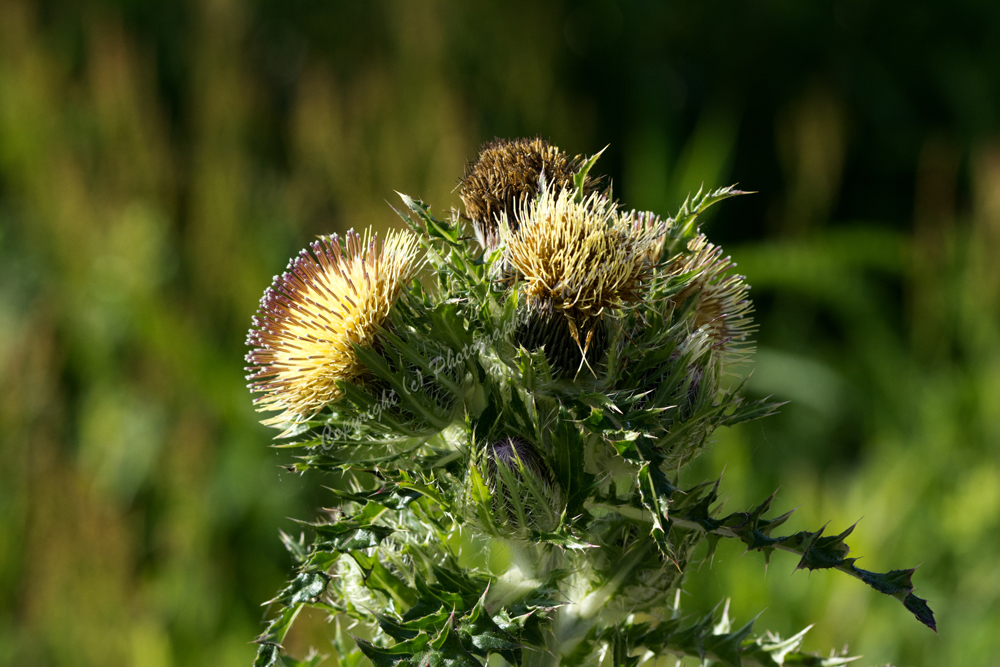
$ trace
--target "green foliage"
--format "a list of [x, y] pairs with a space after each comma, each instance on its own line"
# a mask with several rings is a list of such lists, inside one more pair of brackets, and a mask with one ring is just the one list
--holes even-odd
[[714, 430], [771, 414], [777, 406], [769, 401], [745, 401], [738, 378], [727, 379], [728, 339], [714, 338], [711, 325], [696, 325], [706, 302], [713, 263], [698, 262], [697, 218], [711, 205], [741, 192], [726, 188], [697, 194], [658, 229], [658, 258], [644, 287], [649, 297], [610, 315], [610, 351], [587, 361], [587, 369], [570, 378], [553, 371], [548, 347], [526, 348], [518, 325], [529, 309], [515, 282], [503, 279], [502, 249], [483, 252], [465, 232], [461, 218], [436, 219], [426, 204], [404, 195], [401, 217], [422, 241], [435, 285], [414, 282], [403, 291], [375, 349], [354, 348], [368, 372], [359, 383], [341, 383], [344, 397], [296, 428], [295, 441], [281, 446], [297, 453], [294, 470], [340, 471], [352, 490], [332, 490], [338, 503], [327, 519], [311, 524], [312, 542], [281, 536], [297, 564], [295, 576], [272, 602], [272, 621], [261, 638], [256, 667], [270, 667], [279, 661], [281, 642], [300, 609], [308, 607], [353, 619], [371, 638], [356, 637], [357, 649], [377, 667], [475, 666], [494, 653], [511, 665], [595, 665], [605, 653], [624, 667], [657, 655], [689, 656], [723, 665], [839, 665], [851, 658], [823, 658], [800, 651], [803, 632], [788, 640], [752, 634], [753, 621], [733, 630], [726, 612], [691, 619], [680, 612], [679, 597], [688, 567], [712, 556], [720, 538], [736, 539], [769, 558], [776, 549], [798, 555], [800, 568], [840, 570], [901, 601], [922, 623], [935, 628], [927, 603], [912, 594], [911, 570], [881, 574], [856, 568], [844, 541], [852, 529], [833, 537], [809, 530], [781, 536], [773, 533], [792, 513], [765, 519], [774, 496], [749, 511], [720, 516], [716, 505], [719, 482], [681, 489], [677, 475], [705, 449]]

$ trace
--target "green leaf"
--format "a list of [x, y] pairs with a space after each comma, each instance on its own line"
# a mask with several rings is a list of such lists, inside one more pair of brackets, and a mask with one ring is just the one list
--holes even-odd
[[318, 654], [314, 654], [304, 660], [298, 660], [286, 655], [280, 656], [277, 663], [278, 667], [317, 667], [324, 659], [326, 657]]
[[408, 485], [393, 483], [385, 484], [374, 490], [358, 492], [350, 492], [340, 489], [327, 487], [329, 491], [342, 500], [363, 503], [370, 502], [391, 510], [403, 510], [412, 502], [424, 494], [414, 488], [414, 485]]
[[279, 615], [270, 622], [263, 634], [254, 641], [260, 645], [253, 667], [272, 667], [278, 660], [281, 648], [280, 643], [284, 638], [295, 618], [301, 609], [303, 604], [292, 604], [281, 609]]
[[597, 545], [591, 543], [584, 540], [581, 535], [585, 535], [585, 533], [578, 534], [574, 532], [572, 526], [566, 524], [564, 515], [558, 527], [553, 531], [531, 531], [531, 540], [536, 543], [545, 543], [554, 544], [567, 549], [573, 549], [580, 550], [597, 548]]
[[895, 570], [882, 574], [859, 569], [861, 573], [863, 581], [879, 591], [888, 595], [896, 596], [901, 593], [907, 593], [913, 589], [911, 578], [916, 568], [901, 570]]
[[648, 463], [644, 463], [640, 469], [638, 476], [640, 494], [643, 505], [652, 516], [652, 523], [651, 534], [662, 554], [673, 561], [675, 557], [673, 551], [668, 542], [667, 535], [670, 529], [670, 521], [667, 515], [669, 499], [662, 499], [654, 487]]
[[932, 611], [925, 600], [910, 593], [904, 597], [903, 602], [904, 606], [922, 623], [936, 632], [936, 622]]
[[324, 593], [330, 577], [324, 572], [300, 573], [286, 588], [281, 591], [275, 599], [271, 601], [284, 605], [293, 605], [314, 600]]
[[824, 527], [812, 534], [803, 551], [801, 560], [796, 569], [807, 569], [811, 570], [833, 568], [851, 564], [857, 559], [846, 559], [847, 554], [851, 551], [843, 540], [853, 531], [855, 526], [850, 527], [839, 535], [828, 537], [823, 537]]
[[437, 582], [434, 588], [456, 594], [460, 596], [466, 609], [472, 607], [485, 590], [486, 582], [482, 580], [476, 580], [469, 575], [468, 571], [458, 565], [452, 557], [445, 562], [446, 567], [438, 565], [432, 566], [432, 571]]
[[408, 626], [411, 624], [403, 624], [386, 616], [373, 612], [373, 614], [377, 620], [380, 628], [383, 632], [397, 641], [404, 641], [414, 639], [420, 633], [420, 629], [414, 629]]
[[697, 230], [696, 223], [698, 216], [714, 204], [732, 197], [752, 193], [736, 190], [734, 185], [706, 192], [700, 189], [696, 194], [686, 199], [674, 220], [672, 227], [677, 230], [676, 237], [682, 240], [686, 240], [695, 236]]
[[787, 404], [787, 402], [773, 402], [766, 398], [761, 400], [745, 403], [740, 405], [730, 414], [723, 418], [721, 425], [730, 427], [740, 423], [746, 422], [770, 416], [777, 413], [780, 407]]
[[588, 159], [574, 176], [574, 180], [575, 194], [574, 198], [576, 202], [582, 202], [584, 197], [584, 186], [588, 174], [597, 160], [609, 146], [607, 146]]
[[706, 651], [724, 663], [738, 667], [742, 666], [743, 641], [750, 633], [756, 619], [752, 620], [737, 631], [723, 634], [711, 634], [706, 637], [704, 644]]
[[420, 667], [471, 667], [482, 667], [481, 663], [468, 652], [462, 644], [461, 640], [453, 628], [454, 623], [450, 622], [439, 634], [429, 642], [429, 651], [420, 658]]
[[382, 591], [387, 594], [401, 607], [407, 608], [416, 604], [418, 597], [410, 587], [381, 563], [377, 551], [370, 556], [358, 551], [351, 551], [350, 555], [365, 574], [365, 585], [369, 588]]
[[375, 524], [364, 524], [351, 520], [326, 524], [309, 524], [317, 532], [316, 548], [322, 550], [344, 552], [378, 546], [383, 540], [394, 532], [392, 528]]
[[770, 508], [774, 494], [750, 512], [736, 512], [718, 521], [709, 515], [708, 506], [717, 493], [713, 490], [685, 513], [680, 523], [686, 526], [694, 526], [723, 537], [738, 538], [746, 544], [748, 550], [761, 550], [769, 561], [771, 551], [778, 549], [800, 555], [797, 569], [836, 569], [863, 581], [878, 591], [898, 599], [922, 623], [936, 632], [936, 624], [933, 614], [926, 601], [914, 595], [911, 579], [914, 570], [895, 570], [884, 574], [871, 572], [855, 567], [856, 558], [847, 558], [850, 550], [845, 541], [856, 526], [852, 526], [836, 536], [823, 536], [824, 528], [814, 532], [803, 531], [786, 536], [771, 537], [769, 532], [789, 518], [790, 512], [771, 520], [762, 519], [762, 515]]
[[[718, 489], [721, 478], [712, 485], [704, 484], [688, 490], [683, 497], [688, 501], [677, 508], [679, 510], [686, 506], [690, 506], [683, 515], [684, 520], [695, 523], [704, 530], [710, 532], [716, 530], [721, 524], [712, 517], [711, 505], [718, 499]], [[701, 493], [704, 488], [707, 492]]]
[[364, 655], [370, 659], [375, 667], [416, 667], [419, 663], [416, 657], [426, 649], [429, 639], [425, 633], [419, 633], [416, 637], [407, 641], [397, 643], [393, 646], [388, 648], [379, 647], [368, 641], [358, 637], [353, 637], [358, 647]]
[[421, 201], [410, 197], [402, 193], [397, 192], [404, 203], [418, 218], [423, 224], [422, 226], [414, 224], [409, 218], [398, 211], [397, 212], [416, 232], [428, 235], [432, 238], [443, 240], [450, 246], [459, 246], [459, 228], [446, 222], [438, 220], [431, 216], [429, 206]]
[[309, 550], [305, 543], [305, 535], [301, 533], [298, 539], [293, 538], [283, 531], [279, 530], [279, 536], [282, 542], [290, 554], [295, 563], [300, 564], [305, 561], [309, 554]]
[[560, 409], [556, 427], [551, 439], [554, 450], [557, 477], [566, 494], [567, 500], [566, 515], [572, 519], [582, 511], [584, 501], [593, 485], [593, 476], [586, 473], [584, 467], [584, 444], [579, 432], [572, 420], [572, 416], [564, 409]]
[[613, 642], [612, 663], [613, 667], [634, 667], [639, 664], [640, 656], [633, 657], [629, 656], [630, 649], [627, 636], [616, 627]]
[[276, 664], [280, 656], [280, 645], [268, 642], [257, 642], [261, 644], [254, 662], [254, 667], [271, 667]]
[[486, 657], [491, 653], [499, 653], [507, 662], [516, 665], [521, 663], [521, 645], [512, 635], [500, 628], [487, 612], [485, 607], [486, 593], [484, 593], [470, 613], [462, 618], [458, 629], [463, 645], [470, 653], [481, 656]]

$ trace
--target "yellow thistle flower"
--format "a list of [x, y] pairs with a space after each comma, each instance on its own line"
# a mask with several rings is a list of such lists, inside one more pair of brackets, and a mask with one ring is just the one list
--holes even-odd
[[651, 269], [650, 260], [655, 232], [636, 224], [631, 216], [619, 216], [614, 204], [596, 192], [578, 202], [571, 190], [554, 191], [550, 189], [543, 192], [538, 199], [524, 204], [519, 227], [513, 227], [505, 215], [501, 220], [500, 239], [505, 248], [504, 257], [522, 281], [521, 289], [534, 311], [550, 315], [560, 313], [565, 317], [573, 340], [585, 351], [595, 330], [594, 326], [607, 311], [640, 300], [643, 284]]
[[706, 327], [715, 347], [722, 351], [727, 363], [738, 363], [754, 351], [750, 337], [755, 328], [752, 318], [753, 306], [749, 298], [749, 289], [744, 277], [730, 272], [736, 266], [728, 256], [723, 257], [721, 248], [709, 242], [704, 234], [699, 234], [688, 242], [689, 253], [676, 260], [673, 270], [679, 273], [697, 272], [696, 276], [689, 286], [675, 297], [675, 304], [680, 305], [689, 298], [695, 299], [693, 306], [693, 329]]
[[355, 379], [366, 370], [356, 357], [351, 343], [371, 348], [403, 285], [411, 279], [419, 267], [416, 257], [418, 246], [417, 238], [409, 232], [391, 232], [383, 241], [369, 232], [363, 238], [352, 230], [342, 240], [336, 236], [321, 237], [290, 262], [287, 271], [276, 278], [262, 298], [246, 343], [254, 348], [247, 356], [249, 388], [263, 394], [255, 400], [258, 411], [281, 411], [280, 415], [261, 421], [267, 425], [295, 423], [309, 418], [329, 403], [338, 400], [342, 393], [336, 386], [337, 381]]
[[[533, 200], [538, 192], [539, 176], [544, 173], [548, 185], [555, 190], [574, 189], [574, 177], [582, 164], [581, 157], [570, 158], [558, 148], [539, 138], [509, 141], [497, 139], [483, 146], [476, 162], [468, 166], [461, 182], [461, 196], [468, 216], [472, 220], [481, 243], [487, 247], [496, 247], [499, 221], [504, 214], [513, 228], [517, 227], [522, 202]], [[583, 188], [588, 192], [593, 183], [589, 178]]]

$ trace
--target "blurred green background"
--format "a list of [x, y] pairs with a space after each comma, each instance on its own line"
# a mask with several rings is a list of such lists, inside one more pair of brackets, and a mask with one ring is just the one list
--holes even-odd
[[[724, 433], [688, 478], [724, 472], [728, 509], [743, 509], [779, 488], [777, 511], [800, 507], [789, 528], [841, 530], [862, 518], [850, 542], [869, 570], [920, 566], [914, 581], [938, 615], [940, 638], [921, 626], [897, 603], [838, 573], [793, 573], [794, 558], [776, 553], [766, 574], [762, 558], [729, 544], [692, 578], [685, 606], [704, 611], [729, 594], [737, 622], [764, 611], [756, 627], [788, 634], [815, 622], [806, 649], [850, 648], [863, 665], [1000, 666], [1000, 247], [1000, 3], [970, 0], [821, 1], [619, 0], [468, 2], [45, 0], [0, 0], [0, 665], [80, 666], [250, 665], [266, 601], [278, 590], [291, 566], [276, 535], [324, 504], [323, 479], [283, 474], [269, 431], [258, 424], [243, 377], [244, 338], [258, 299], [273, 275], [316, 234], [397, 224], [388, 206], [396, 190], [421, 197], [441, 211], [460, 204], [454, 186], [481, 141], [539, 133], [575, 155], [610, 147], [599, 164], [626, 206], [672, 212], [690, 189], [732, 183], [760, 193], [720, 205], [706, 223], [749, 278], [757, 305], [759, 352], [750, 392], [790, 401], [779, 416]], [[323, 618], [304, 618], [287, 643], [299, 655], [311, 642], [330, 653]]]

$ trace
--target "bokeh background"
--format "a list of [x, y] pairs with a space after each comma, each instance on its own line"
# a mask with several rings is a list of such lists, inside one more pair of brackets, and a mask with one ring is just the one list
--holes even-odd
[[[734, 183], [759, 193], [724, 203], [706, 219], [707, 231], [730, 251], [753, 286], [760, 328], [758, 360], [749, 391], [790, 401], [778, 416], [722, 434], [691, 476], [724, 474], [729, 510], [743, 509], [779, 488], [776, 510], [800, 507], [789, 528], [841, 530], [861, 518], [851, 543], [869, 570], [921, 566], [914, 579], [938, 615], [940, 637], [920, 625], [897, 603], [838, 573], [794, 573], [794, 558], [777, 553], [766, 572], [761, 558], [730, 544], [692, 577], [684, 605], [701, 612], [730, 595], [733, 615], [786, 635], [815, 622], [805, 648], [824, 652], [847, 645], [862, 665], [1000, 666], [1000, 168], [1000, 3], [976, 0], [846, 0], [727, 2], [716, 0], [434, 1], [0, 0], [0, 666], [249, 666], [264, 610], [291, 567], [276, 535], [326, 502], [321, 478], [290, 476], [251, 407], [242, 372], [245, 334], [262, 291], [292, 255], [319, 233], [397, 224], [388, 205], [397, 190], [428, 200], [441, 212], [459, 204], [456, 181], [483, 140], [541, 134], [575, 155], [609, 148], [598, 164], [626, 206], [672, 212], [691, 189]], [[305, 618], [288, 640], [300, 656], [311, 642], [328, 653], [323, 619]]]

